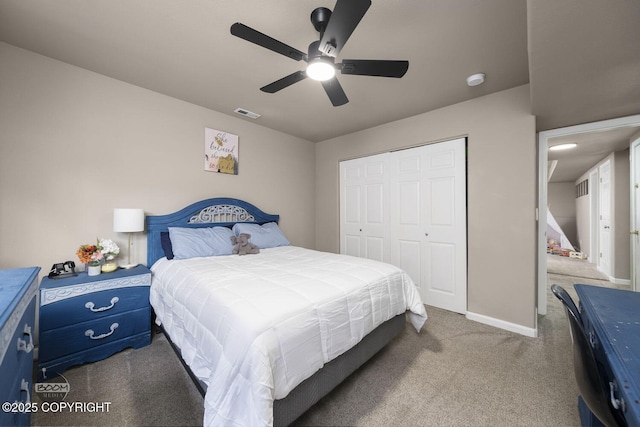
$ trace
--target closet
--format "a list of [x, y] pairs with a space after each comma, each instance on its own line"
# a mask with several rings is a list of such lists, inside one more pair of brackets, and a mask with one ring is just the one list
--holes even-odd
[[387, 262], [405, 270], [416, 284], [425, 304], [461, 313], [466, 313], [467, 291], [466, 255], [466, 173], [465, 138], [452, 140], [340, 162], [340, 253]]

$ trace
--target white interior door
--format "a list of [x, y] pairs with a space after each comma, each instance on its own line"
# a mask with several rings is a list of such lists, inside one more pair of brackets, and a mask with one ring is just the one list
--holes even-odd
[[466, 313], [467, 295], [466, 260], [466, 203], [465, 138], [454, 140], [391, 153], [392, 191], [394, 202], [391, 217], [391, 255], [393, 263], [404, 269], [418, 286], [421, 296], [426, 304], [461, 313]]
[[341, 253], [389, 262], [403, 269], [413, 280], [426, 304], [461, 313], [466, 313], [467, 298], [466, 223], [466, 169], [465, 146], [467, 140], [463, 138], [384, 154], [340, 162], [340, 229]]
[[388, 204], [385, 193], [388, 187], [388, 153], [340, 162], [340, 223], [341, 253], [375, 260], [388, 262], [389, 252], [387, 239], [388, 231], [387, 220]]
[[598, 167], [599, 177], [599, 189], [598, 193], [599, 209], [599, 256], [597, 265], [599, 270], [608, 276], [611, 276], [611, 187], [611, 181], [610, 177], [611, 173], [611, 160], [608, 160]]
[[598, 172], [596, 168], [589, 173], [589, 233], [590, 243], [589, 248], [588, 261], [597, 265], [599, 251], [598, 247], [599, 229], [599, 218], [598, 195], [599, 184], [598, 181]]
[[631, 229], [631, 269], [632, 289], [638, 291], [640, 284], [640, 266], [637, 265], [637, 261], [640, 256], [640, 165], [640, 137], [631, 143], [630, 151], [631, 179]]

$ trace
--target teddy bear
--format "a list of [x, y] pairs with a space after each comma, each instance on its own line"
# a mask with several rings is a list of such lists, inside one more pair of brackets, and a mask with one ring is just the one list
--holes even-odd
[[234, 245], [232, 252], [234, 254], [244, 255], [247, 254], [255, 254], [259, 253], [259, 248], [255, 245], [249, 242], [250, 234], [246, 233], [243, 233], [238, 236], [231, 236], [231, 240]]

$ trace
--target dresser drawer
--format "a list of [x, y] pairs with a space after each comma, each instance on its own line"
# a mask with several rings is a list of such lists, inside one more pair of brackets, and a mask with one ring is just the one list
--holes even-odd
[[149, 287], [145, 286], [118, 288], [90, 293], [62, 300], [41, 306], [40, 313], [40, 320], [41, 332], [77, 324], [83, 322], [95, 320], [137, 309], [148, 307], [149, 303]]
[[41, 363], [125, 338], [140, 333], [149, 331], [151, 318], [149, 305], [145, 308], [109, 316], [103, 316], [99, 319], [72, 325], [53, 330], [40, 331], [40, 350], [39, 357]]
[[[6, 351], [0, 365], [0, 372], [9, 374], [14, 375], [26, 366], [29, 373], [32, 362], [34, 344], [33, 340], [35, 313], [35, 296], [32, 297], [20, 319], [16, 324], [12, 334], [7, 334], [8, 340]], [[4, 397], [0, 390], [0, 401], [5, 402]], [[3, 335], [7, 332], [3, 330]], [[1, 380], [4, 382], [5, 378]]]
[[30, 412], [14, 412], [26, 408], [18, 403], [29, 403], [31, 395], [33, 368], [35, 309], [37, 285], [37, 278], [40, 267], [25, 268], [6, 270], [0, 270], [0, 403], [16, 404], [7, 411], [0, 411], [0, 426], [30, 426]]
[[6, 402], [10, 404], [9, 411], [4, 410], [0, 411], [0, 426], [30, 426], [30, 408], [29, 404], [31, 400], [31, 391], [33, 387], [31, 376], [31, 366], [27, 365], [27, 375], [17, 375], [12, 385], [7, 388], [8, 395], [3, 399], [2, 403]]

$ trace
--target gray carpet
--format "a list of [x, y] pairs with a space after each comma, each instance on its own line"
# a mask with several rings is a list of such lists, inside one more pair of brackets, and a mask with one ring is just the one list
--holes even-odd
[[[70, 392], [65, 398], [65, 402], [110, 402], [109, 412], [40, 412], [32, 414], [31, 425], [36, 426], [196, 426], [202, 424], [204, 403], [202, 398], [163, 334], [155, 334], [152, 339], [152, 344], [137, 350], [127, 349], [99, 362], [73, 367], [67, 370], [63, 374], [69, 384]], [[33, 393], [33, 401], [42, 404], [39, 394]], [[59, 378], [52, 382], [60, 382]]]
[[[430, 318], [419, 335], [408, 325], [406, 331], [298, 420], [295, 425], [389, 426], [394, 425], [438, 426], [578, 426], [577, 397], [578, 393], [574, 377], [568, 324], [559, 302], [548, 292], [548, 314], [539, 318], [539, 338], [530, 338], [467, 320], [464, 316], [427, 306]], [[72, 389], [66, 401], [112, 401], [109, 413], [70, 414], [66, 413], [37, 413], [32, 418], [32, 425], [103, 425], [108, 426], [201, 425], [203, 401], [164, 337], [156, 334], [151, 345], [139, 350], [128, 349], [100, 362], [72, 368], [65, 373]], [[560, 283], [572, 292], [572, 284], [585, 281], [568, 276], [549, 274], [550, 283]]]

